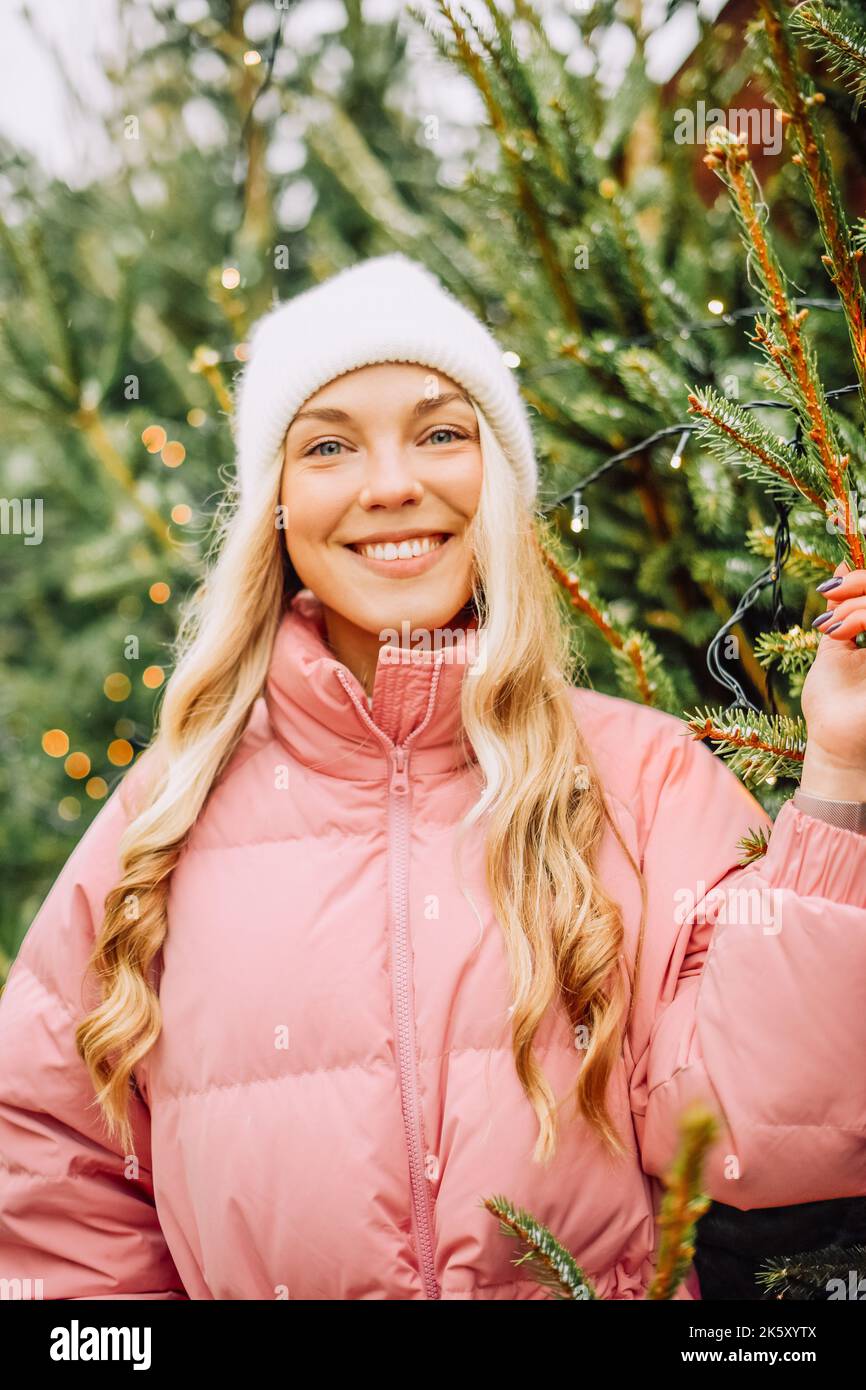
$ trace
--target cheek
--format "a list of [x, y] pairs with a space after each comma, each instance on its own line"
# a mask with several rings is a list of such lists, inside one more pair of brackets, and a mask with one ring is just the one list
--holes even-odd
[[314, 477], [286, 469], [281, 483], [280, 498], [286, 535], [286, 542], [290, 551], [300, 551], [325, 543], [336, 528], [345, 509], [344, 503], [335, 494], [335, 489], [319, 485]]
[[479, 451], [457, 478], [452, 493], [452, 505], [468, 519], [474, 516], [479, 504], [483, 478], [483, 462]]

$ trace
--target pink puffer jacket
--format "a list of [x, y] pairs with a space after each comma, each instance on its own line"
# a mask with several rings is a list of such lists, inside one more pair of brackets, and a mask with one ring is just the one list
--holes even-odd
[[[512, 1062], [506, 953], [484, 885], [482, 832], [465, 838], [461, 866], [477, 915], [461, 893], [452, 857], [454, 824], [479, 793], [478, 767], [456, 770], [462, 649], [414, 654], [406, 665], [382, 649], [370, 713], [360, 684], [324, 645], [319, 604], [306, 592], [296, 598], [277, 636], [266, 693], [194, 829], [171, 881], [168, 936], [161, 963], [162, 1036], [138, 1069], [134, 1113], [140, 1169], [108, 1142], [72, 1037], [83, 1008], [82, 975], [106, 892], [115, 882], [127, 787], [113, 794], [73, 853], [25, 938], [0, 1005], [0, 1278], [43, 1282], [19, 1289], [49, 1299], [534, 1299], [548, 1296], [513, 1261], [519, 1253], [480, 1199], [502, 1193], [552, 1228], [608, 1298], [641, 1298], [651, 1274], [659, 1180], [674, 1152], [679, 1114], [692, 1099], [708, 1099], [728, 1122], [706, 1173], [710, 1195], [741, 1209], [866, 1194], [866, 1008], [866, 837], [830, 826], [784, 804], [762, 861], [741, 871], [737, 839], [769, 819], [735, 776], [673, 716], [581, 688], [572, 697], [622, 833], [648, 879], [648, 917], [637, 997], [609, 1100], [630, 1152], [614, 1164], [568, 1102], [556, 1157], [547, 1169], [530, 1160], [538, 1128]], [[559, 1096], [571, 1091], [582, 1059], [562, 1013], [552, 1011], [538, 1035], [539, 1061]], [[607, 831], [599, 871], [624, 908], [628, 962], [633, 963], [640, 916], [639, 885], [614, 837]]]

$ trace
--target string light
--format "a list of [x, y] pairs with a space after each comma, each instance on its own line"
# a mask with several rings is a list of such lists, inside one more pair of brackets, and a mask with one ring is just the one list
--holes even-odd
[[159, 581], [151, 585], [149, 591], [149, 596], [152, 602], [158, 604], [162, 604], [168, 601], [171, 593], [169, 585], [165, 582]]
[[62, 729], [53, 729], [45, 732], [42, 737], [42, 749], [48, 755], [56, 758], [65, 756], [69, 749], [69, 737]]
[[243, 61], [246, 66], [250, 67], [258, 65], [262, 61], [260, 53], [256, 50], [246, 50], [243, 56]]
[[725, 307], [723, 301], [716, 299], [712, 299], [707, 303], [707, 308], [709, 312], [717, 316], [722, 315], [724, 312]]
[[670, 464], [671, 468], [676, 469], [680, 468], [683, 462], [684, 452], [690, 436], [691, 429], [684, 429], [677, 445], [675, 451], [670, 460]]
[[77, 751], [70, 754], [66, 759], [64, 766], [67, 775], [77, 780], [88, 776], [91, 769], [91, 763], [89, 757], [83, 752]]
[[231, 290], [235, 289], [239, 286], [241, 278], [240, 273], [237, 267], [230, 266], [224, 268], [221, 274], [221, 283], [224, 288]]
[[154, 665], [146, 668], [142, 675], [142, 681], [145, 686], [150, 689], [156, 689], [164, 682], [164, 672], [161, 667]]

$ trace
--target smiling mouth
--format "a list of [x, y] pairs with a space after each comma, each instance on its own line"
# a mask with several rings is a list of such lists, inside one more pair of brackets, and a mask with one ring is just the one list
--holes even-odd
[[441, 547], [450, 537], [448, 533], [436, 533], [430, 535], [395, 541], [368, 543], [352, 543], [346, 547], [367, 559], [388, 562], [414, 559], [428, 554]]

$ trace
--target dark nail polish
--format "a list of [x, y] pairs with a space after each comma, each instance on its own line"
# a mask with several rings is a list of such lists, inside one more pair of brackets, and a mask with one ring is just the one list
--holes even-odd
[[841, 627], [844, 620], [836, 623], [832, 626], [821, 630], [822, 632], [828, 634], [834, 632], [837, 628]]
[[819, 627], [833, 616], [833, 610], [828, 610], [821, 614], [812, 622], [811, 626], [815, 628]]
[[825, 593], [835, 588], [843, 582], [844, 576], [837, 576], [825, 581], [816, 587], [816, 591], [820, 593]]

